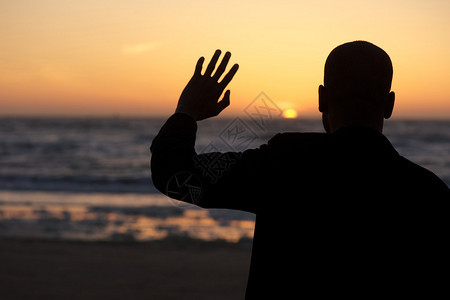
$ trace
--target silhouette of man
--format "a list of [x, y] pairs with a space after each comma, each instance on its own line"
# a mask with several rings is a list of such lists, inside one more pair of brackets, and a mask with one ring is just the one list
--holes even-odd
[[[382, 49], [368, 42], [356, 41], [337, 46], [330, 54], [325, 65], [324, 85], [319, 86], [319, 108], [326, 133], [278, 133], [265, 145], [239, 153], [234, 152], [197, 154], [194, 149], [197, 125], [196, 121], [215, 116], [230, 104], [230, 90], [226, 91], [223, 98], [219, 98], [238, 69], [236, 63], [219, 83], [231, 55], [228, 51], [213, 76], [220, 53], [217, 49], [203, 76], [201, 71], [204, 58], [199, 59], [193, 76], [182, 93], [175, 114], [169, 118], [153, 141], [151, 163], [153, 183], [162, 192], [174, 198], [194, 203], [205, 208], [226, 208], [248, 211], [257, 214], [246, 299], [258, 299], [262, 295], [271, 299], [289, 299], [303, 297], [344, 296], [348, 298], [366, 298], [370, 296], [428, 296], [440, 293], [448, 294], [445, 275], [449, 268], [447, 238], [449, 189], [436, 175], [399, 155], [382, 132], [384, 119], [390, 118], [394, 105], [395, 93], [390, 91], [393, 71], [390, 58]], [[219, 177], [212, 181], [205, 171], [205, 165], [217, 158], [229, 162]]]

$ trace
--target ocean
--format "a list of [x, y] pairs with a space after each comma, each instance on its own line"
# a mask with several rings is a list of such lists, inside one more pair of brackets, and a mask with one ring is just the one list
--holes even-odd
[[[149, 145], [166, 119], [159, 118], [46, 118], [6, 117], [0, 120], [0, 237], [94, 240], [144, 241], [168, 238], [176, 236], [205, 240], [224, 240], [230, 242], [243, 242], [253, 239], [254, 214], [228, 210], [205, 210], [170, 199], [158, 192], [151, 182]], [[197, 152], [222, 151], [241, 151], [248, 148], [254, 148], [266, 142], [277, 132], [294, 131], [304, 131], [323, 132], [320, 120], [306, 119], [278, 119], [260, 123], [240, 117], [232, 119], [217, 118], [199, 122], [196, 148]], [[387, 120], [384, 132], [400, 154], [432, 171], [450, 187], [450, 121], [416, 120]]]

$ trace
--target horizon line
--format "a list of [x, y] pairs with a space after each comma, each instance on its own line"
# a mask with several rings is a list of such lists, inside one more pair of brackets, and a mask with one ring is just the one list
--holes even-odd
[[[42, 119], [46, 118], [55, 119], [61, 119], [65, 118], [70, 119], [82, 119], [80, 118], [89, 119], [142, 119], [148, 118], [159, 119], [168, 119], [172, 114], [163, 115], [163, 114], [98, 114], [46, 114], [0, 114], [0, 118], [10, 119], [17, 118], [17, 119], [24, 118], [29, 118]], [[398, 117], [395, 117], [385, 120], [385, 122], [398, 121], [413, 121], [417, 120], [430, 121], [450, 121], [450, 117], [444, 116], [425, 116], [421, 117], [413, 116], [402, 116]], [[289, 118], [277, 117], [271, 119], [273, 120], [299, 121], [304, 120], [316, 120], [321, 121], [321, 116], [313, 116], [309, 114], [308, 115], [300, 116], [296, 118]], [[236, 118], [252, 119], [245, 114], [238, 114], [234, 115], [218, 116], [206, 120], [216, 119], [217, 120], [221, 119], [228, 120]], [[203, 119], [197, 122], [205, 121]]]

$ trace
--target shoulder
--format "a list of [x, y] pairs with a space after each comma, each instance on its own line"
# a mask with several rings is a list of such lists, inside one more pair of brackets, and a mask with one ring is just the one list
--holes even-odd
[[401, 155], [399, 161], [406, 177], [409, 177], [409, 180], [413, 181], [413, 186], [420, 189], [422, 188], [427, 189], [431, 189], [437, 191], [441, 191], [446, 193], [450, 193], [449, 189], [445, 183], [435, 174], [429, 170], [409, 160], [402, 156]]

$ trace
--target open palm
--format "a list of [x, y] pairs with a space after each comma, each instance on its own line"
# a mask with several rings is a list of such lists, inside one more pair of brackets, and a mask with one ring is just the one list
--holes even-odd
[[230, 104], [230, 90], [226, 91], [224, 96], [220, 102], [219, 99], [225, 89], [239, 68], [238, 63], [233, 66], [220, 82], [218, 80], [224, 72], [231, 56], [231, 52], [226, 52], [220, 64], [214, 74], [212, 75], [221, 52], [220, 50], [216, 50], [203, 75], [201, 73], [204, 60], [204, 56], [200, 58], [196, 65], [194, 74], [182, 93], [175, 111], [179, 113], [185, 113], [191, 116], [197, 121], [216, 116]]

